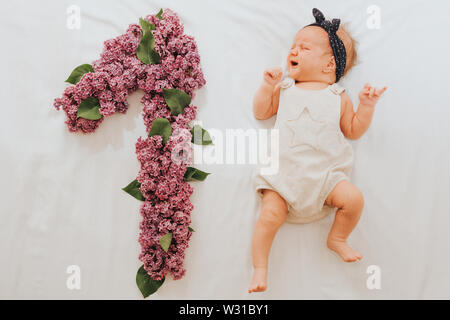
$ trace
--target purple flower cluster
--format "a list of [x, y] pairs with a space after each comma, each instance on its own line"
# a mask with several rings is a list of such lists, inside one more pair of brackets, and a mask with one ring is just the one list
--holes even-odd
[[[164, 99], [162, 90], [172, 88], [182, 90], [194, 98], [194, 92], [206, 83], [199, 64], [200, 59], [194, 38], [183, 34], [184, 29], [177, 14], [166, 8], [162, 21], [153, 14], [144, 18], [157, 28], [152, 31], [155, 41], [155, 49], [161, 57], [160, 64], [146, 65], [135, 56], [142, 36], [142, 28], [136, 24], [130, 25], [126, 33], [118, 37], [104, 42], [104, 49], [99, 60], [93, 62], [94, 73], [86, 73], [75, 86], [67, 87], [61, 98], [55, 99], [54, 107], [59, 110], [61, 105], [67, 116], [67, 126], [72, 133], [81, 130], [85, 134], [95, 131], [104, 118], [117, 112], [126, 113], [128, 106], [127, 99], [128, 95], [138, 89], [142, 89], [145, 93], [141, 101], [143, 105], [143, 116], [147, 134], [145, 139], [139, 138], [136, 144], [136, 154], [141, 166], [137, 179], [141, 185], [140, 189], [145, 199], [140, 211], [143, 219], [140, 225], [141, 230], [139, 240], [142, 250], [139, 258], [144, 264], [144, 268], [153, 279], [160, 280], [169, 272], [174, 279], [180, 279], [187, 272], [183, 267], [184, 253], [191, 235], [189, 228], [193, 206], [189, 199], [194, 189], [184, 180], [187, 165], [192, 161], [191, 135], [188, 124], [196, 117], [197, 106], [191, 105], [186, 107], [181, 115], [173, 116]], [[77, 119], [78, 104], [90, 97], [97, 97], [100, 104], [99, 112], [104, 116], [98, 120]], [[148, 137], [153, 121], [157, 118], [168, 118], [173, 131], [169, 140], [164, 145], [161, 136]], [[159, 239], [168, 232], [172, 232], [172, 241], [167, 253], [162, 249]]]
[[[176, 13], [166, 8], [162, 21], [152, 14], [144, 18], [157, 27], [152, 32], [155, 39], [155, 50], [161, 55], [161, 63], [150, 65], [143, 64], [136, 56], [137, 49], [142, 37], [142, 28], [136, 24], [131, 24], [125, 34], [104, 42], [104, 48], [100, 58], [92, 63], [94, 73], [86, 73], [77, 84], [66, 88], [61, 98], [55, 99], [54, 105], [57, 110], [63, 109], [67, 116], [67, 124], [70, 131], [75, 132], [80, 130], [84, 133], [94, 132], [106, 116], [114, 114], [115, 112], [126, 113], [128, 107], [127, 96], [138, 89], [142, 89], [145, 93], [153, 95], [161, 93], [163, 89], [175, 88], [188, 93], [193, 99], [195, 90], [202, 87], [206, 82], [199, 66], [200, 60], [196, 43], [193, 37], [183, 34], [183, 27]], [[77, 112], [79, 104], [88, 97], [98, 97], [100, 104], [100, 113], [104, 116], [98, 120], [77, 119]]]
[[[141, 184], [141, 191], [146, 199], [141, 208], [142, 221], [140, 225], [141, 231], [139, 239], [142, 249], [139, 259], [144, 262], [144, 268], [154, 280], [161, 280], [169, 271], [175, 280], [181, 278], [185, 273], [183, 266], [184, 252], [188, 245], [191, 234], [188, 228], [191, 222], [190, 216], [193, 206], [189, 199], [193, 191], [191, 186], [183, 180], [187, 163], [176, 164], [172, 159], [172, 151], [177, 143], [177, 138], [172, 138], [163, 146], [161, 136], [154, 136], [147, 139], [139, 138], [136, 144], [136, 153], [141, 166], [137, 179]], [[172, 232], [172, 242], [167, 253], [163, 250], [159, 242], [160, 238], [168, 232]]]

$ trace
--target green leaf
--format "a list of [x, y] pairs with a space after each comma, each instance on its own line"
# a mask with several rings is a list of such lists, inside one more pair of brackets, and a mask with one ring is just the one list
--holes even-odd
[[185, 181], [191, 181], [195, 180], [200, 181], [204, 181], [209, 174], [210, 174], [192, 167], [187, 167], [186, 170], [184, 177]]
[[171, 111], [171, 114], [175, 116], [181, 113], [183, 113], [184, 108], [188, 106], [191, 103], [191, 99], [189, 95], [182, 91], [177, 89], [163, 89], [163, 93], [166, 104], [167, 104]]
[[104, 116], [100, 114], [99, 110], [100, 106], [98, 98], [94, 97], [90, 97], [83, 101], [81, 103], [78, 108], [77, 115], [77, 119], [82, 118], [90, 120], [98, 120]]
[[155, 42], [153, 35], [151, 32], [144, 32], [144, 34], [138, 46], [137, 52], [137, 56], [141, 62], [142, 62], [149, 65], [152, 64], [157, 64], [160, 62], [161, 58], [159, 54], [154, 50], [154, 46]]
[[163, 20], [164, 19], [162, 15], [163, 13], [163, 9], [161, 8], [159, 12], [158, 13], [157, 15], [156, 13], [156, 17], [161, 20]]
[[67, 80], [65, 82], [73, 84], [77, 84], [80, 81], [84, 74], [94, 72], [92, 65], [88, 64], [83, 64], [74, 69]]
[[139, 269], [136, 276], [136, 283], [144, 298], [146, 298], [157, 291], [159, 288], [164, 282], [165, 278], [161, 280], [156, 280], [152, 279], [144, 268], [143, 264]]
[[155, 30], [156, 29], [155, 25], [152, 24], [146, 20], [142, 18], [140, 18], [139, 21], [139, 23], [144, 32], [151, 32], [151, 30]]
[[161, 60], [161, 58], [158, 52], [154, 50], [153, 50], [151, 51], [150, 52], [150, 63], [153, 64], [159, 64]]
[[156, 119], [155, 119], [152, 125], [151, 129], [149, 133], [149, 137], [156, 135], [158, 135], [162, 136], [164, 145], [168, 140], [172, 133], [172, 128], [168, 119], [164, 118], [158, 118]]
[[188, 230], [191, 232], [195, 232], [195, 230], [193, 228], [189, 227], [188, 226]]
[[152, 64], [156, 64], [160, 63], [161, 59], [160, 55], [154, 50], [155, 44], [155, 40], [153, 35], [151, 31], [156, 29], [154, 25], [142, 18], [140, 18], [139, 22], [143, 30], [143, 35], [141, 40], [138, 46], [137, 52], [137, 56], [141, 62], [149, 65]]
[[160, 244], [161, 246], [165, 252], [168, 252], [168, 248], [170, 247], [172, 240], [172, 233], [168, 232], [170, 233], [167, 233], [160, 238]]
[[133, 181], [127, 186], [121, 189], [137, 199], [141, 201], [145, 201], [145, 199], [140, 190], [141, 185], [136, 179]]
[[203, 129], [200, 125], [195, 125], [190, 131], [192, 135], [192, 140], [191, 142], [198, 145], [208, 145], [213, 144], [212, 140], [207, 130]]

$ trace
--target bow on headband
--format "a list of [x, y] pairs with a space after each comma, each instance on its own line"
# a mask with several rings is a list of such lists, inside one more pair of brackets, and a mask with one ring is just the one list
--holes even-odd
[[322, 12], [314, 7], [313, 11], [313, 15], [316, 19], [316, 23], [322, 26], [326, 29], [327, 32], [331, 32], [336, 33], [339, 28], [340, 24], [340, 19], [334, 19], [330, 22], [331, 21], [326, 20]]
[[336, 63], [336, 82], [338, 82], [342, 76], [345, 70], [346, 64], [346, 52], [345, 47], [341, 39], [337, 36], [336, 32], [338, 31], [340, 24], [340, 19], [333, 19], [332, 21], [326, 20], [322, 12], [315, 7], [312, 12], [315, 18], [316, 22], [307, 26], [318, 26], [324, 29], [328, 34], [330, 43]]

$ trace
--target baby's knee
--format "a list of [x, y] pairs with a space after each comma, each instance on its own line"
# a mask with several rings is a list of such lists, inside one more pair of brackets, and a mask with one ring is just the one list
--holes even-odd
[[346, 204], [346, 209], [351, 211], [360, 213], [363, 209], [364, 205], [364, 199], [363, 195], [361, 191], [355, 188], [348, 196]]

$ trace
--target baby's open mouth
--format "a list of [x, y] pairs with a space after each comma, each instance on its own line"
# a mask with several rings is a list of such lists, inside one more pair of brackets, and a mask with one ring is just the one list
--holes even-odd
[[298, 64], [299, 63], [295, 61], [291, 61], [291, 66], [296, 67]]

